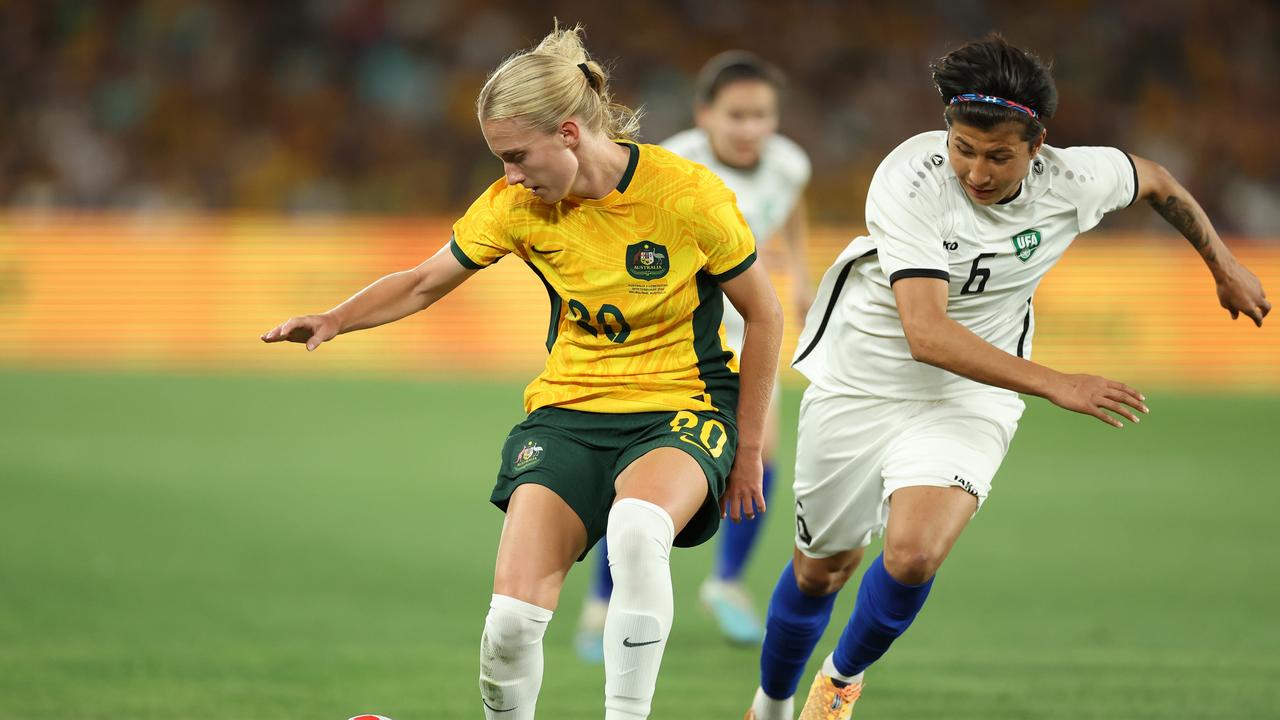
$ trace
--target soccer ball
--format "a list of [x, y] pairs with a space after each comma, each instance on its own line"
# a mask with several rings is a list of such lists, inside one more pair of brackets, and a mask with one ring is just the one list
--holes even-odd
[[359, 715], [348, 719], [351, 720], [389, 720], [391, 719], [380, 715]]

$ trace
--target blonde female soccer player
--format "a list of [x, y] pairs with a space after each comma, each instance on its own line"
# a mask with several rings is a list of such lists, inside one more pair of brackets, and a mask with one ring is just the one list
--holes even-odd
[[[509, 58], [488, 78], [476, 105], [488, 148], [502, 161], [505, 175], [486, 190], [455, 225], [450, 244], [415, 268], [386, 276], [327, 313], [293, 318], [262, 336], [268, 342], [291, 340], [313, 349], [342, 333], [382, 325], [426, 308], [478, 271], [511, 254], [527, 264], [548, 289], [551, 306], [547, 365], [525, 391], [526, 419], [510, 431], [491, 501], [507, 513], [500, 540], [492, 599], [481, 642], [480, 687], [485, 716], [507, 720], [532, 719], [542, 677], [542, 639], [569, 569], [607, 532], [616, 588], [605, 625], [606, 719], [647, 718], [673, 614], [669, 548], [701, 544], [713, 535], [724, 512], [736, 519], [763, 509], [761, 456], [766, 412], [772, 389], [782, 324], [780, 304], [756, 258], [753, 238], [725, 185], [711, 172], [659, 147], [629, 141], [637, 129], [635, 113], [611, 102], [606, 73], [586, 55], [578, 28], [554, 31], [535, 48]], [[720, 328], [725, 294], [744, 316], [746, 329], [741, 360], [725, 346]]]
[[[808, 307], [813, 289], [807, 273], [805, 246], [807, 231], [803, 194], [810, 177], [810, 161], [802, 147], [777, 132], [783, 76], [776, 67], [752, 53], [730, 50], [708, 60], [697, 76], [695, 114], [697, 127], [676, 134], [662, 143], [663, 147], [711, 169], [732, 190], [760, 248], [772, 241], [780, 241], [794, 304], [801, 317]], [[699, 595], [727, 639], [738, 644], [759, 644], [764, 631], [753, 602], [740, 581], [764, 523], [758, 521], [741, 523], [725, 522], [716, 544], [714, 569], [701, 585]], [[602, 630], [612, 586], [608, 565], [599, 556], [575, 645], [580, 656], [591, 663], [602, 660]], [[777, 438], [776, 395], [767, 420], [764, 459], [764, 496], [768, 501], [774, 472], [773, 453]], [[724, 314], [727, 342], [736, 353], [741, 351], [743, 320], [730, 304]]]
[[1046, 144], [1046, 124], [1057, 108], [1057, 92], [1049, 69], [1037, 57], [993, 35], [951, 52], [933, 65], [933, 79], [944, 106], [946, 129], [916, 135], [887, 155], [872, 179], [866, 206], [867, 235], [854, 240], [825, 274], [792, 363], [812, 381], [801, 404], [797, 449], [795, 554], [779, 578], [768, 612], [759, 690], [746, 717], [756, 720], [792, 720], [792, 701], [804, 666], [828, 623], [836, 594], [851, 576], [873, 536], [884, 533], [884, 551], [870, 563], [860, 582], [855, 610], [811, 686], [800, 720], [846, 720], [862, 690], [863, 674], [913, 622], [949, 552], [988, 494], [1023, 412], [1022, 392], [1118, 427], [1148, 411], [1143, 394], [1122, 383], [1094, 375], [1062, 373], [1030, 360], [1034, 330], [1033, 295], [1039, 283], [1078, 235], [1096, 226], [1103, 216], [1143, 199], [1191, 243], [1214, 278], [1220, 303], [1234, 317], [1245, 315], [1260, 326], [1271, 307], [1257, 278], [1233, 257], [1194, 198], [1162, 166], [1112, 147], [1052, 147]]

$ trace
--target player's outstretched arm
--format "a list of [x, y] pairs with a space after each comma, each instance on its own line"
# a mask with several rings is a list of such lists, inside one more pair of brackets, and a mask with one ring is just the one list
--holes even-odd
[[1272, 307], [1257, 277], [1240, 263], [1223, 243], [1203, 209], [1190, 193], [1163, 167], [1158, 164], [1135, 155], [1130, 155], [1136, 170], [1138, 185], [1138, 195], [1146, 200], [1158, 214], [1183, 235], [1200, 255], [1210, 270], [1214, 278], [1220, 303], [1235, 319], [1241, 314], [1249, 316], [1259, 328]]
[[374, 327], [397, 320], [424, 309], [446, 295], [477, 271], [462, 266], [447, 245], [433, 256], [414, 268], [384, 276], [336, 307], [324, 313], [291, 318], [263, 334], [260, 339], [268, 343], [286, 341], [306, 344], [308, 352], [341, 333]]
[[903, 278], [893, 284], [896, 302], [913, 358], [982, 383], [1042, 397], [1064, 408], [1092, 416], [1115, 427], [1123, 427], [1116, 414], [1135, 423], [1139, 420], [1134, 411], [1146, 413], [1148, 409], [1141, 394], [1127, 385], [1098, 376], [1083, 374], [1065, 374], [1006, 352], [992, 345], [947, 315], [948, 282], [933, 277]]
[[781, 306], [766, 272], [759, 262], [721, 286], [724, 292], [744, 318], [745, 328], [739, 378], [740, 384], [739, 402], [737, 407], [738, 445], [726, 489], [721, 501], [722, 517], [727, 516], [736, 522], [744, 515], [749, 519], [766, 510], [763, 494], [763, 452], [766, 416], [777, 372], [778, 354], [782, 336], [783, 318]]

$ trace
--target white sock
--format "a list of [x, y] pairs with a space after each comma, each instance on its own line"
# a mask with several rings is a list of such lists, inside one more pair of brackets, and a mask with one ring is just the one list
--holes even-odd
[[493, 594], [481, 644], [481, 670], [479, 683], [485, 716], [490, 720], [532, 720], [543, 675], [542, 639], [553, 612], [508, 596]]
[[794, 696], [781, 700], [774, 699], [765, 694], [763, 690], [758, 687], [752, 704], [755, 720], [793, 720], [794, 714]]
[[847, 676], [842, 674], [834, 665], [833, 654], [828, 654], [824, 660], [823, 665], [822, 673], [833, 679], [849, 684], [853, 684], [862, 683], [864, 674], [861, 672], [853, 676]]
[[648, 717], [659, 668], [673, 618], [673, 596], [669, 560], [675, 531], [672, 519], [660, 506], [638, 499], [624, 498], [613, 505], [608, 521], [609, 564], [615, 584], [605, 623], [604, 638], [606, 720], [643, 720]]

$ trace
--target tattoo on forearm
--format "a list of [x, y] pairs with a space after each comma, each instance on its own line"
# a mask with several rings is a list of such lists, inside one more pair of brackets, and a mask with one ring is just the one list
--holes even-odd
[[1185, 236], [1198, 253], [1207, 261], [1215, 260], [1215, 254], [1210, 244], [1208, 234], [1197, 218], [1191, 206], [1173, 195], [1169, 195], [1162, 203], [1157, 197], [1148, 200], [1149, 204], [1172, 226]]

